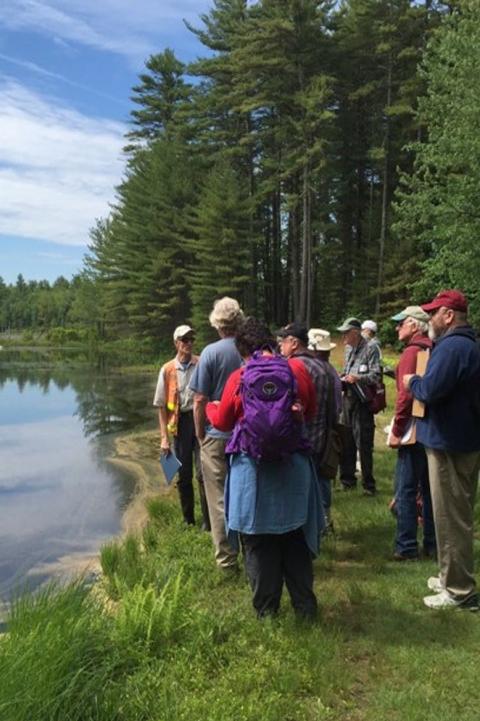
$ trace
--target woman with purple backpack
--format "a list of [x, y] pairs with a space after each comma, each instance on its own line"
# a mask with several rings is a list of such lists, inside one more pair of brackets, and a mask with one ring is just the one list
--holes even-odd
[[236, 334], [235, 342], [246, 364], [232, 373], [227, 382], [221, 400], [207, 405], [207, 416], [214, 426], [224, 431], [234, 430], [226, 449], [229, 456], [229, 470], [225, 488], [226, 525], [230, 543], [238, 545], [241, 536], [247, 575], [253, 591], [253, 605], [259, 617], [276, 614], [279, 608], [284, 582], [287, 587], [295, 613], [302, 618], [313, 619], [317, 612], [317, 602], [313, 589], [313, 557], [318, 552], [320, 536], [324, 522], [320, 492], [310, 455], [303, 421], [312, 417], [316, 409], [315, 391], [309, 375], [301, 361], [294, 358], [287, 360], [273, 353], [276, 343], [267, 327], [254, 318], [247, 318]]

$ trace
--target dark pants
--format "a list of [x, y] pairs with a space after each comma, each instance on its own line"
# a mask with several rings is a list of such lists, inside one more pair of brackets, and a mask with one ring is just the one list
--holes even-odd
[[428, 554], [434, 553], [436, 548], [435, 533], [429, 484], [427, 459], [424, 448], [419, 442], [412, 445], [399, 448], [396, 468], [395, 483], [395, 508], [397, 516], [397, 530], [395, 544], [395, 551], [403, 555], [414, 557], [418, 556], [417, 535], [417, 492], [421, 493], [422, 500], [423, 534], [423, 543], [424, 551]]
[[276, 535], [272, 534], [241, 535], [245, 558], [245, 565], [247, 574], [253, 593], [253, 605], [259, 617], [276, 613], [279, 609], [284, 581], [291, 599], [292, 605], [297, 615], [308, 618], [315, 617], [317, 610], [317, 601], [313, 591], [313, 570], [312, 555], [306, 543], [302, 529], [297, 529], [288, 533]]
[[198, 482], [204, 529], [210, 530], [208, 510], [203, 483], [199, 448], [195, 433], [193, 417], [193, 410], [179, 414], [178, 431], [174, 441], [175, 453], [182, 464], [178, 472], [177, 487], [179, 494], [183, 518], [187, 524], [194, 524], [194, 493], [192, 480], [193, 474], [193, 457], [195, 457], [195, 473]]
[[312, 459], [314, 464], [321, 493], [322, 504], [324, 510], [326, 527], [330, 522], [330, 515], [332, 499], [332, 481], [321, 473], [323, 453], [312, 453]]
[[345, 487], [354, 487], [356, 483], [356, 463], [357, 449], [359, 453], [362, 476], [362, 485], [366, 490], [375, 491], [376, 483], [373, 474], [373, 454], [375, 426], [373, 413], [369, 410], [368, 406], [355, 397], [348, 395], [343, 398], [343, 423], [347, 426], [340, 464], [340, 480]]

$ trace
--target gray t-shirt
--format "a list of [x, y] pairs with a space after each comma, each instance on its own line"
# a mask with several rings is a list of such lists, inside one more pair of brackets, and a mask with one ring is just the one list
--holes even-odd
[[[203, 350], [190, 382], [190, 389], [207, 397], [209, 401], [220, 400], [226, 381], [233, 371], [240, 367], [242, 363], [242, 359], [236, 347], [234, 338], [228, 337], [207, 345]], [[207, 423], [205, 432], [210, 436], [220, 438], [228, 438], [230, 433], [221, 432]]]

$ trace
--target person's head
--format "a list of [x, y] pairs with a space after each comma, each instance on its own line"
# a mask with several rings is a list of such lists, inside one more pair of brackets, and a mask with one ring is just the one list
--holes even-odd
[[306, 350], [309, 342], [307, 327], [301, 323], [297, 322], [293, 322], [288, 324], [277, 332], [277, 338], [279, 345], [281, 354], [286, 357], [291, 357], [296, 353]]
[[191, 357], [193, 344], [195, 339], [195, 332], [189, 325], [180, 325], [174, 330], [173, 337], [174, 343], [178, 356], [187, 359]]
[[337, 329], [342, 335], [342, 340], [343, 344], [355, 347], [357, 346], [361, 339], [361, 323], [356, 317], [348, 317]]
[[239, 304], [235, 299], [228, 297], [224, 297], [214, 302], [213, 309], [209, 317], [209, 322], [217, 331], [220, 337], [227, 337], [234, 336], [240, 324], [244, 319], [244, 315]]
[[323, 360], [328, 360], [331, 350], [336, 347], [336, 343], [332, 343], [330, 333], [325, 330], [317, 328], [311, 328], [308, 332], [308, 349], [313, 351], [317, 356]]
[[276, 345], [274, 337], [267, 326], [257, 319], [253, 317], [247, 317], [241, 323], [237, 329], [235, 335], [235, 343], [240, 355], [244, 358], [250, 357], [254, 351], [264, 349], [273, 349]]
[[429, 315], [419, 306], [409, 306], [390, 318], [397, 323], [396, 328], [399, 341], [404, 343], [408, 343], [414, 335], [420, 334], [427, 335], [428, 331], [428, 325]]
[[376, 322], [372, 320], [365, 320], [361, 325], [361, 333], [364, 338], [368, 340], [374, 338], [378, 330]]
[[467, 321], [468, 304], [464, 295], [461, 291], [454, 289], [440, 291], [431, 302], [422, 305], [421, 307], [429, 316], [429, 335], [432, 340], [439, 338], [449, 331], [458, 326], [466, 325]]

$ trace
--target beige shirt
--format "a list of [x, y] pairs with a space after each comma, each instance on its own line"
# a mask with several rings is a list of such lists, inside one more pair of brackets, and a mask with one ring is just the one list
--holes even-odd
[[[180, 412], [192, 411], [193, 407], [193, 391], [188, 387], [195, 368], [197, 364], [191, 360], [185, 368], [176, 358], [175, 360], [177, 375], [177, 385], [179, 394], [180, 406]], [[159, 374], [153, 402], [154, 407], [166, 407], [165, 390], [165, 378], [164, 367], [162, 367]]]

